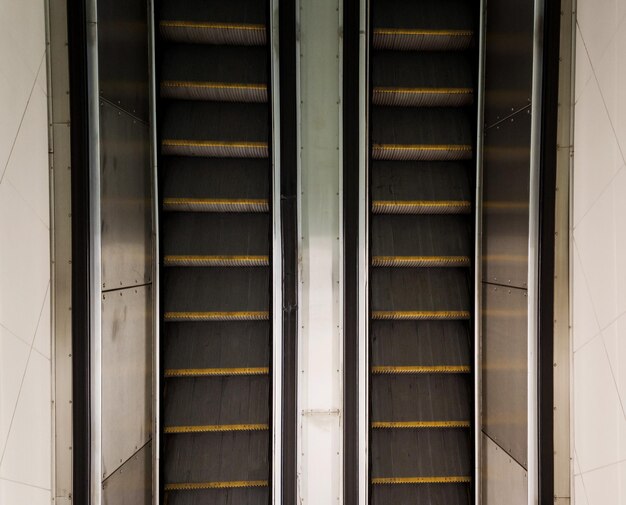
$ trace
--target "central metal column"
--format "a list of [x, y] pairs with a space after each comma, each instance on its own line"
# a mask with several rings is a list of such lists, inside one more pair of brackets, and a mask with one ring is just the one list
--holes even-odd
[[342, 385], [342, 327], [343, 300], [342, 291], [342, 214], [341, 89], [342, 7], [339, 0], [299, 0], [299, 75], [300, 127], [299, 198], [298, 202], [300, 267], [299, 296], [301, 310], [299, 323], [298, 450], [298, 503], [325, 504], [342, 504], [342, 406], [343, 402]]

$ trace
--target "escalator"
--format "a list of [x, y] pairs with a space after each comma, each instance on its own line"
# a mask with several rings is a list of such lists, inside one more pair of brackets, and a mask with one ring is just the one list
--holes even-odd
[[475, 181], [474, 136], [476, 117], [474, 94], [476, 71], [474, 31], [479, 5], [475, 0], [371, 0], [370, 75], [370, 271], [370, 471], [370, 504], [375, 505], [468, 505], [473, 503], [473, 316], [473, 190]]
[[161, 472], [162, 502], [171, 505], [260, 505], [269, 503], [271, 463], [271, 291], [271, 196], [268, 2], [255, 0], [162, 0], [156, 11], [158, 35], [157, 62], [160, 96], [157, 113], [160, 121], [161, 256], [162, 428]]

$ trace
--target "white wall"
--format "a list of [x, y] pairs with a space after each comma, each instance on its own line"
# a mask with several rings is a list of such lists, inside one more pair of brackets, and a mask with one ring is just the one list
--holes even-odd
[[576, 505], [613, 505], [626, 504], [626, 194], [626, 0], [578, 0], [576, 51], [574, 170], [572, 266], [573, 322], [573, 378], [574, 488]]
[[0, 505], [28, 505], [51, 504], [51, 385], [49, 203], [48, 152], [44, 0], [0, 0]]

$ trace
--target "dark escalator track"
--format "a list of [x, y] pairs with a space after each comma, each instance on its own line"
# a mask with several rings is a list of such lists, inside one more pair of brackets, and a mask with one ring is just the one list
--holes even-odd
[[370, 260], [370, 500], [373, 505], [468, 505], [473, 503], [473, 331], [473, 304], [472, 273], [474, 244], [473, 213], [475, 110], [474, 103], [475, 55], [474, 26], [479, 5], [476, 0], [371, 0], [370, 75]]
[[160, 95], [159, 108], [161, 153], [159, 175], [161, 191], [162, 339], [162, 445], [161, 460], [162, 502], [171, 505], [264, 505], [269, 503], [271, 463], [271, 323], [271, 271], [270, 116], [269, 99], [268, 2], [253, 0], [161, 0], [157, 13]]

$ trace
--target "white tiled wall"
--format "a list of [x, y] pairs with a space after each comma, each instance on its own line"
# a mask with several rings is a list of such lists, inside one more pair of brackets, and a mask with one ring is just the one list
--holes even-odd
[[624, 505], [626, 501], [626, 0], [578, 0], [576, 52], [573, 225], [573, 391], [574, 467], [574, 491], [576, 505]]
[[0, 505], [38, 505], [51, 503], [51, 368], [50, 313], [49, 192], [44, 0], [0, 0]]

